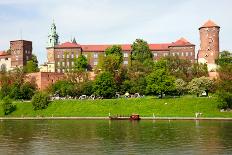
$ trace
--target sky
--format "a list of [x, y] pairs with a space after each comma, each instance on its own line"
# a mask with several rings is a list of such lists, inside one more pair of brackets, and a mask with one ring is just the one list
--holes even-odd
[[33, 52], [38, 58], [40, 64], [46, 62], [47, 55], [46, 50], [46, 44], [50, 26], [54, 20], [57, 27], [57, 31], [60, 37], [60, 43], [70, 41], [74, 36], [79, 44], [109, 44], [132, 43], [137, 37], [145, 40], [149, 43], [162, 43], [173, 42], [183, 37], [192, 43], [196, 45], [196, 52], [198, 51], [200, 42], [198, 28], [202, 25], [209, 19], [213, 20], [217, 24], [221, 27], [220, 34], [220, 50], [232, 50], [232, 0], [0, 0], [0, 51], [9, 49], [9, 41], [14, 40], [21, 39], [33, 41]]

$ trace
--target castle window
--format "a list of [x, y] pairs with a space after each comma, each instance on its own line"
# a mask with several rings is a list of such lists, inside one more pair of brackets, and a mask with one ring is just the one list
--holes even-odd
[[72, 58], [74, 58], [74, 54], [72, 52], [71, 57]]
[[62, 62], [62, 65], [65, 66], [65, 62]]
[[153, 53], [153, 56], [156, 57], [159, 55], [157, 53]]
[[59, 54], [58, 53], [57, 58], [59, 58]]
[[94, 61], [94, 62], [95, 67], [98, 63], [98, 61]]
[[66, 58], [69, 58], [69, 55], [67, 53]]
[[98, 53], [94, 53], [94, 58], [98, 58]]
[[186, 56], [190, 56], [188, 54], [190, 53], [186, 52]]
[[163, 56], [168, 56], [168, 53], [163, 53]]
[[87, 58], [88, 55], [86, 54], [83, 55]]
[[184, 52], [183, 53], [182, 51], [181, 56], [184, 56]]
[[128, 61], [124, 61], [123, 64], [126, 65], [128, 64]]
[[127, 58], [128, 57], [128, 53], [123, 53], [124, 58]]

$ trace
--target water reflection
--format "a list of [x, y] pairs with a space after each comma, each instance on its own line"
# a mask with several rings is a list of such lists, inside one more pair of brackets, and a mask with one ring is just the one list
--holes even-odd
[[154, 121], [120, 121], [98, 120], [94, 121], [86, 120], [35, 120], [21, 121], [5, 120], [0, 123], [0, 153], [3, 154], [232, 154], [232, 122], [226, 121], [167, 121], [162, 121], [158, 120]]

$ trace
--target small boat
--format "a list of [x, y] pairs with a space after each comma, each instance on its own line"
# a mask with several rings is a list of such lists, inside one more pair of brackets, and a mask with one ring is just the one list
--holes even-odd
[[140, 120], [141, 119], [139, 115], [137, 114], [133, 114], [129, 117], [121, 116], [109, 116], [109, 119], [112, 120]]

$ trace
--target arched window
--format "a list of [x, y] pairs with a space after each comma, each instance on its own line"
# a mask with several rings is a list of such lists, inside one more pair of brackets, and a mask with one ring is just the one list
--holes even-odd
[[6, 64], [2, 64], [1, 67], [1, 72], [6, 72]]

